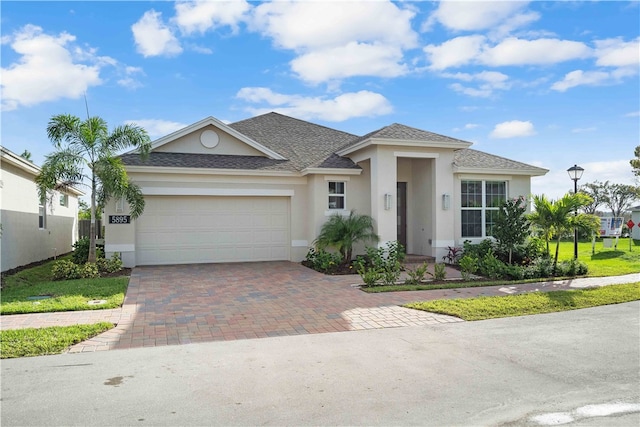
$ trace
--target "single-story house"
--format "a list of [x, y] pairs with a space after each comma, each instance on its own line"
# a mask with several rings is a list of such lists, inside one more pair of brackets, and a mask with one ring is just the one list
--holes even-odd
[[5, 271], [72, 251], [78, 235], [78, 197], [84, 193], [72, 188], [63, 192], [55, 192], [50, 200], [40, 200], [34, 178], [40, 173], [40, 168], [33, 163], [17, 155], [4, 147], [0, 147], [0, 271]]
[[131, 179], [141, 187], [146, 203], [145, 211], [137, 220], [130, 220], [124, 200], [112, 200], [106, 207], [105, 253], [119, 252], [126, 266], [167, 264], [281, 260], [300, 261], [304, 258], [324, 223], [332, 214], [347, 215], [353, 210], [374, 217], [381, 244], [398, 239], [410, 254], [419, 254], [441, 258], [449, 246], [460, 245], [466, 240], [479, 241], [489, 235], [498, 206], [507, 198], [530, 195], [530, 177], [544, 175], [548, 170], [471, 149], [469, 142], [395, 123], [365, 135], [359, 136], [276, 113], [269, 113], [230, 124], [209, 117], [154, 141], [149, 158], [144, 162], [136, 152], [124, 153], [121, 158]]

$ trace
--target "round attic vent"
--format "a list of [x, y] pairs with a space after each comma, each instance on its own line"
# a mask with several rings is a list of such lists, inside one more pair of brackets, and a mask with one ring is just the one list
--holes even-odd
[[219, 142], [219, 137], [217, 133], [215, 131], [211, 130], [206, 130], [201, 133], [200, 138], [201, 143], [204, 147], [209, 148], [213, 148], [217, 146]]

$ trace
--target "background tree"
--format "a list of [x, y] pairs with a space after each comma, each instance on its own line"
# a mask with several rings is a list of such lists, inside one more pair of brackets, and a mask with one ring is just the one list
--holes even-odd
[[[91, 210], [89, 206], [84, 200], [80, 199], [78, 200], [79, 206], [78, 215], [78, 219], [83, 220], [91, 220]], [[96, 206], [96, 220], [101, 220], [102, 211], [102, 206]]]
[[632, 167], [633, 171], [633, 172], [636, 176], [640, 177], [640, 145], [635, 148], [634, 155], [635, 155], [635, 159], [630, 160], [630, 163]]
[[559, 200], [548, 200], [544, 195], [540, 196], [534, 196], [534, 207], [536, 211], [529, 215], [529, 219], [534, 226], [542, 230], [544, 236], [547, 244], [547, 253], [549, 253], [549, 240], [551, 236], [555, 236], [556, 244], [553, 268], [555, 273], [558, 259], [560, 242], [561, 238], [576, 228], [590, 234], [598, 231], [600, 227], [600, 218], [594, 215], [582, 213], [574, 214], [581, 208], [591, 203], [590, 197], [582, 193], [578, 192], [577, 194], [568, 193]]
[[608, 207], [614, 217], [622, 217], [625, 212], [630, 208], [634, 201], [640, 197], [640, 189], [632, 185], [622, 184], [609, 184], [607, 180], [604, 185], [605, 199], [604, 204]]
[[52, 190], [62, 190], [69, 187], [88, 186], [90, 190], [90, 242], [88, 262], [95, 262], [96, 258], [95, 236], [96, 232], [96, 206], [101, 205], [111, 197], [124, 197], [129, 204], [131, 218], [137, 218], [144, 210], [144, 199], [139, 188], [130, 181], [121, 160], [115, 157], [119, 151], [133, 147], [138, 149], [143, 158], [147, 157], [151, 147], [150, 140], [146, 131], [134, 124], [120, 126], [109, 132], [106, 121], [98, 117], [90, 117], [83, 121], [78, 117], [63, 114], [53, 116], [47, 126], [47, 134], [57, 151], [47, 156], [36, 181], [42, 200], [48, 195], [52, 196]]
[[327, 247], [333, 247], [337, 249], [342, 256], [342, 263], [346, 264], [352, 260], [352, 255], [353, 247], [357, 242], [364, 241], [370, 241], [377, 242], [380, 238], [375, 232], [373, 219], [367, 215], [361, 215], [352, 210], [348, 217], [337, 214], [330, 217], [328, 221], [323, 224], [320, 233], [315, 242], [319, 249], [324, 249]]
[[28, 150], [26, 148], [20, 156], [26, 160], [31, 162], [32, 160], [32, 153]]
[[528, 219], [525, 215], [526, 209], [525, 199], [521, 197], [514, 199], [508, 200], [504, 202], [499, 211], [492, 231], [493, 236], [497, 241], [498, 247], [508, 253], [508, 263], [512, 263], [513, 250], [519, 245], [523, 244], [528, 236], [530, 227]]
[[605, 188], [605, 184], [598, 181], [591, 183], [587, 183], [579, 187], [579, 192], [583, 193], [591, 197], [592, 201], [590, 204], [583, 207], [583, 212], [590, 214], [596, 214], [599, 207], [606, 203], [607, 196]]

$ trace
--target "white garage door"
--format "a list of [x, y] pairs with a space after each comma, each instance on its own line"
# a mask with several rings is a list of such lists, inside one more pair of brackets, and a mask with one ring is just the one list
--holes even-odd
[[226, 262], [288, 260], [290, 244], [289, 231], [289, 197], [278, 197], [146, 196], [145, 201], [145, 211], [136, 222], [136, 261], [138, 265], [149, 265]]

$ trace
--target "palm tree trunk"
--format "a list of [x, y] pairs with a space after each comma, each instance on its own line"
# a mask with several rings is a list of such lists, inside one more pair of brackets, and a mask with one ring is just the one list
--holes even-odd
[[556, 243], [555, 255], [554, 260], [553, 269], [553, 273], [555, 276], [557, 264], [558, 260], [559, 252], [560, 238], [560, 234], [558, 234], [558, 237]]
[[88, 262], [92, 263], [96, 262], [96, 201], [96, 179], [95, 175], [92, 170], [91, 196], [91, 203], [90, 212], [91, 216], [90, 225], [90, 242], [89, 247]]

